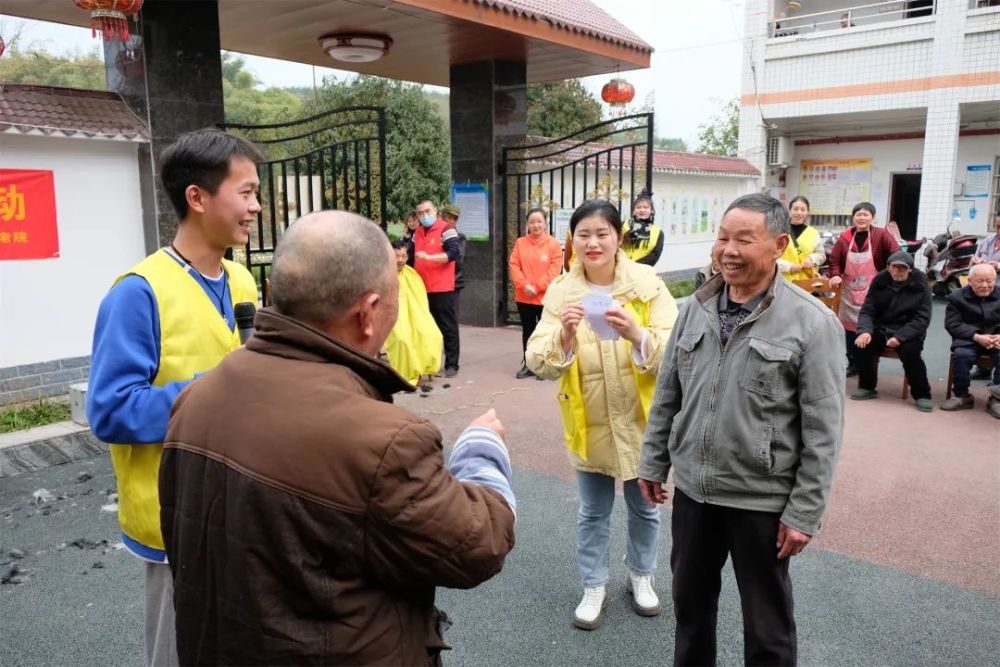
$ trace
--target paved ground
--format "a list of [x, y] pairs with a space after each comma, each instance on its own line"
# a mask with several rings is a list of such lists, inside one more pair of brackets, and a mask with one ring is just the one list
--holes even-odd
[[[899, 398], [898, 362], [883, 362], [882, 399], [849, 405], [846, 442], [825, 527], [812, 547], [792, 562], [802, 665], [996, 665], [1000, 643], [1000, 424], [982, 411], [982, 382], [972, 390], [980, 399], [975, 412], [921, 414]], [[508, 427], [519, 504], [518, 543], [502, 575], [473, 591], [441, 591], [438, 602], [456, 621], [446, 638], [455, 648], [447, 657], [449, 665], [552, 665], [669, 664], [673, 636], [669, 595], [669, 529], [661, 537], [659, 589], [665, 612], [655, 620], [634, 616], [622, 591], [623, 510], [616, 511], [612, 593], [605, 627], [588, 634], [569, 627], [569, 616], [578, 599], [579, 587], [573, 559], [573, 538], [577, 498], [561, 440], [553, 383], [512, 379], [519, 362], [520, 331], [463, 328], [462, 373], [451, 381], [438, 380], [428, 396], [401, 396], [399, 403], [432, 417], [449, 443], [474, 416], [495, 406]], [[107, 457], [103, 456], [2, 480], [0, 493], [0, 574], [7, 575], [14, 563], [29, 571], [22, 583], [0, 585], [0, 665], [138, 665], [141, 659], [141, 567], [137, 560], [115, 547], [117, 534], [115, 515], [101, 510], [114, 483]], [[720, 664], [739, 664], [742, 659], [739, 604], [731, 573], [726, 574], [720, 613]], [[932, 381], [946, 373], [946, 336], [936, 346], [934, 329], [944, 320], [937, 307], [928, 347]], [[46, 487], [57, 499], [33, 505], [32, 492]], [[16, 562], [6, 555], [14, 548], [25, 552]], [[935, 383], [935, 397], [943, 398], [943, 384]]]

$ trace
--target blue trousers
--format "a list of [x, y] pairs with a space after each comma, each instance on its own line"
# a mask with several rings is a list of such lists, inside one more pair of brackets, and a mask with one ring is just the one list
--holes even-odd
[[[615, 499], [615, 478], [604, 474], [576, 471], [580, 499], [580, 505], [577, 529], [577, 561], [584, 587], [604, 586], [609, 578], [610, 538], [611, 514]], [[651, 507], [645, 503], [638, 485], [638, 479], [624, 481], [624, 493], [628, 514], [627, 532], [628, 538], [625, 561], [626, 567], [635, 574], [652, 574], [656, 568], [660, 518], [660, 507]]]
[[[964, 397], [969, 395], [971, 369], [978, 356], [988, 353], [986, 349], [978, 346], [972, 347], [960, 347], [953, 350], [954, 357], [953, 370], [953, 394], [958, 397]], [[992, 384], [1000, 384], [1000, 351], [995, 350], [991, 352], [994, 362]]]

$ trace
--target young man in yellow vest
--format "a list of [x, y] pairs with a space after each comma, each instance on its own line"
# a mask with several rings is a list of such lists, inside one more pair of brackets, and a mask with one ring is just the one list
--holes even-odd
[[174, 240], [119, 277], [100, 305], [95, 329], [87, 405], [88, 418], [95, 436], [108, 444], [117, 480], [122, 541], [131, 552], [145, 561], [145, 627], [146, 665], [177, 665], [171, 573], [167, 565], [161, 531], [158, 474], [163, 441], [174, 400], [195, 377], [211, 369], [240, 344], [234, 317], [234, 304], [258, 301], [255, 280], [245, 267], [222, 258], [229, 247], [246, 244], [259, 209], [257, 164], [265, 158], [251, 143], [216, 130], [201, 130], [185, 134], [163, 152], [160, 167], [161, 181], [180, 221]]

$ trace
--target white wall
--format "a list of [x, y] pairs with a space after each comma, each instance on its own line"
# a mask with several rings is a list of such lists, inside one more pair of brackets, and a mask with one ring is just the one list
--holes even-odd
[[60, 256], [51, 260], [0, 261], [0, 368], [52, 360], [89, 355], [98, 305], [115, 278], [145, 256], [136, 145], [124, 142], [32, 136], [0, 135], [0, 168], [53, 170], [54, 175]]
[[[800, 171], [799, 165], [802, 160], [821, 159], [871, 158], [873, 162], [870, 200], [878, 211], [877, 224], [884, 225], [888, 220], [891, 174], [900, 172], [921, 173], [924, 148], [924, 139], [795, 146], [794, 164], [787, 169], [786, 188], [786, 201], [798, 194]], [[959, 137], [958, 151], [953, 181], [964, 182], [967, 165], [973, 164], [993, 164], [1000, 151], [1000, 135]], [[986, 234], [986, 214], [980, 214], [975, 221], [968, 220], [967, 211], [963, 206], [960, 211], [966, 214], [961, 230], [966, 233]], [[982, 198], [977, 204], [983, 212], [987, 208], [989, 199]]]
[[[664, 250], [655, 268], [660, 273], [697, 269], [707, 264], [722, 213], [733, 199], [756, 189], [756, 177], [680, 175], [659, 171], [653, 171], [653, 191], [657, 224], [665, 232]], [[542, 183], [544, 196], [559, 201], [572, 202], [572, 189], [571, 172], [567, 169], [565, 182], [561, 184], [558, 173], [554, 176], [551, 193], [547, 174]], [[588, 168], [588, 181], [585, 189], [581, 169], [577, 170], [576, 184], [577, 204], [594, 193], [594, 167]], [[625, 169], [622, 176], [623, 188], [622, 198], [626, 203], [622, 208], [623, 215], [630, 216], [629, 204], [641, 187], [639, 180], [643, 175], [637, 175], [636, 192], [631, 192], [630, 170]], [[548, 165], [531, 163], [529, 170], [548, 169]], [[613, 191], [618, 189], [617, 171], [613, 171]], [[602, 180], [606, 171], [602, 165], [598, 180]], [[611, 200], [617, 203], [617, 192], [612, 191]], [[522, 200], [531, 194], [521, 191]], [[534, 177], [532, 188], [539, 181]]]
[[[737, 197], [756, 190], [756, 178], [741, 178], [714, 176], [680, 176], [657, 173], [654, 177], [654, 195], [656, 206], [656, 221], [666, 235], [663, 253], [655, 268], [660, 273], [697, 269], [709, 263], [710, 252], [715, 240], [717, 228], [726, 207]], [[687, 218], [683, 215], [685, 204], [688, 211]]]

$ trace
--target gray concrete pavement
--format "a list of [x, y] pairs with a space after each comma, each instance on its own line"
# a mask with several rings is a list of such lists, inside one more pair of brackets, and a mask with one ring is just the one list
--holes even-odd
[[[113, 549], [118, 533], [114, 516], [100, 509], [113, 482], [108, 458], [104, 456], [6, 479], [0, 494], [3, 554], [16, 547], [27, 554], [18, 562], [30, 572], [26, 583], [0, 586], [0, 664], [12, 666], [71, 665], [140, 665], [142, 653], [141, 563], [124, 551]], [[519, 510], [516, 548], [501, 575], [472, 591], [441, 590], [438, 603], [455, 621], [446, 638], [454, 648], [447, 655], [447, 665], [469, 667], [527, 665], [668, 665], [673, 635], [669, 588], [669, 511], [665, 511], [657, 586], [665, 607], [659, 618], [636, 617], [623, 590], [624, 511], [620, 501], [614, 517], [613, 572], [605, 626], [589, 634], [570, 627], [569, 618], [580, 590], [572, 555], [577, 501], [574, 484], [519, 468], [516, 479]], [[989, 665], [1000, 655], [1000, 598], [826, 551], [812, 550], [795, 559], [793, 568], [802, 665]], [[725, 573], [719, 623], [720, 665], [742, 664], [741, 614], [734, 581], [728, 565]], [[42, 487], [67, 498], [49, 503], [49, 514], [30, 502], [32, 492]], [[95, 542], [107, 540], [110, 547], [59, 546], [80, 538]], [[95, 475], [85, 483], [75, 481], [81, 471]]]
[[[899, 381], [886, 361], [885, 397], [880, 401], [848, 402], [848, 435], [824, 532], [792, 565], [802, 665], [990, 665], [1000, 653], [1000, 543], [996, 522], [1000, 505], [1000, 428], [979, 406], [975, 412], [922, 414], [896, 398]], [[605, 626], [589, 634], [570, 627], [569, 618], [581, 592], [573, 557], [577, 498], [561, 439], [552, 383], [512, 379], [520, 358], [520, 331], [462, 328], [462, 372], [452, 381], [437, 380], [431, 394], [399, 397], [399, 404], [429, 416], [450, 442], [468, 421], [489, 407], [496, 407], [507, 425], [519, 504], [517, 545], [502, 574], [473, 591], [440, 591], [438, 604], [455, 619], [446, 639], [455, 649], [445, 656], [448, 665], [664, 665], [672, 659], [672, 616], [669, 597], [669, 508], [665, 508], [657, 589], [665, 606], [662, 616], [650, 620], [632, 614], [623, 590], [624, 509], [620, 502], [614, 516], [613, 577]], [[142, 563], [117, 548], [118, 532], [115, 515], [101, 510], [114, 483], [107, 455], [0, 480], [0, 575], [7, 576], [14, 564], [28, 571], [22, 583], [0, 584], [0, 665], [138, 665], [142, 661]], [[726, 567], [718, 630], [720, 665], [742, 663], [741, 614], [731, 571]], [[948, 363], [942, 306], [937, 303], [927, 348], [928, 366]], [[32, 493], [43, 487], [57, 497], [49, 503], [32, 504]], [[7, 554], [15, 548], [25, 555], [15, 562]]]

